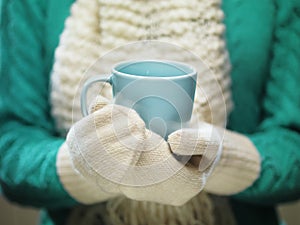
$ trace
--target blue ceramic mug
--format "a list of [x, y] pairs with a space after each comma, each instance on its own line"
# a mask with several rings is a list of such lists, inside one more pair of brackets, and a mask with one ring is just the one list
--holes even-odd
[[110, 75], [94, 76], [87, 80], [83, 87], [81, 95], [81, 108], [84, 116], [88, 115], [86, 100], [87, 92], [90, 86], [96, 82], [108, 82], [112, 87], [114, 99], [114, 103], [127, 107], [132, 108], [141, 116], [148, 128], [165, 138], [174, 131], [188, 126], [192, 113], [197, 76], [196, 70], [191, 66], [180, 62], [156, 60], [143, 60], [139, 61], [130, 61], [122, 62], [114, 66]]

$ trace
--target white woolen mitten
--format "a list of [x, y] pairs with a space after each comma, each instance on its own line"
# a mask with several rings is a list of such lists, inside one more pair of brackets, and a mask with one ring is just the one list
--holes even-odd
[[[189, 163], [187, 163], [190, 157], [183, 157], [179, 158], [172, 154], [169, 145], [163, 138], [147, 129], [144, 122], [134, 110], [121, 106], [112, 104], [108, 104], [104, 98], [99, 96], [96, 101], [92, 104], [91, 111], [95, 111], [73, 125], [67, 136], [67, 143], [74, 167], [86, 180], [99, 186], [100, 189], [107, 193], [116, 194], [120, 192], [129, 198], [136, 200], [150, 201], [164, 204], [175, 205], [182, 205], [199, 193], [203, 188], [205, 184], [207, 176], [208, 165], [200, 170]], [[202, 148], [197, 154], [205, 155], [212, 162], [215, 158], [219, 148], [218, 144], [211, 143], [210, 154], [206, 155]], [[201, 141], [204, 143], [211, 141], [204, 136]]]
[[[211, 175], [207, 177], [207, 182], [205, 188], [207, 192], [219, 195], [228, 195], [235, 194], [244, 190], [248, 187], [252, 185], [259, 175], [260, 169], [260, 157], [256, 148], [246, 136], [206, 123], [198, 123], [197, 128], [179, 130], [169, 135], [168, 141], [173, 152], [180, 155], [199, 155], [201, 158], [193, 156], [190, 162], [201, 170], [203, 166], [214, 165]], [[207, 152], [214, 153], [210, 150], [216, 147], [211, 143], [221, 143], [220, 147], [223, 148], [213, 162], [204, 155], [209, 155]], [[205, 136], [211, 141], [207, 142], [199, 142], [201, 136]], [[194, 148], [193, 143], [198, 142], [196, 149]], [[206, 153], [203, 155], [197, 153], [201, 153], [202, 150]]]
[[[86, 204], [93, 204], [99, 202], [105, 201], [111, 198], [121, 195], [121, 193], [115, 192], [105, 191], [99, 187], [100, 186], [88, 180], [74, 169], [73, 163], [71, 159], [69, 151], [70, 149], [68, 145], [65, 142], [60, 148], [57, 155], [56, 167], [59, 178], [64, 188], [69, 194], [71, 196], [76, 200], [81, 203]], [[103, 180], [103, 186], [112, 185], [107, 181]]]
[[[92, 114], [81, 121], [80, 106], [78, 101], [73, 104], [73, 100], [77, 90], [74, 86], [78, 85], [82, 77], [82, 71], [86, 70], [92, 62], [109, 50], [130, 41], [140, 40], [144, 38], [133, 36], [128, 39], [121, 39], [119, 35], [110, 31], [116, 26], [110, 26], [114, 21], [109, 20], [111, 13], [115, 14], [116, 7], [109, 7], [109, 4], [115, 4], [115, 2], [103, 2], [78, 0], [72, 7], [72, 16], [66, 21], [66, 29], [61, 37], [60, 46], [56, 52], [56, 61], [53, 71], [52, 79], [53, 87], [51, 96], [52, 102], [52, 113], [56, 119], [58, 128], [63, 132], [69, 129], [72, 124], [73, 119], [80, 121], [73, 126], [68, 136], [68, 145], [64, 144], [58, 154], [58, 169], [61, 180], [67, 190], [77, 196], [78, 191], [71, 190], [78, 186], [77, 190], [96, 190], [100, 186], [100, 196], [90, 198], [88, 202], [96, 202], [102, 199], [111, 197], [119, 194], [121, 189], [127, 196], [136, 199], [151, 199], [146, 193], [158, 193], [157, 191], [161, 186], [161, 191], [172, 190], [176, 187], [172, 179], [178, 174], [185, 174], [177, 177], [181, 178], [190, 175], [196, 179], [195, 192], [191, 191], [190, 196], [200, 191], [204, 183], [208, 180], [207, 188], [211, 184], [218, 171], [223, 178], [221, 166], [232, 159], [228, 160], [224, 157], [227, 149], [234, 150], [235, 142], [229, 141], [223, 143], [223, 152], [217, 167], [213, 172], [211, 177], [207, 177], [218, 160], [218, 154], [222, 148], [213, 140], [206, 140], [207, 135], [203, 130], [202, 135], [203, 140], [182, 138], [182, 143], [187, 147], [177, 148], [176, 144], [181, 136], [180, 131], [169, 136], [169, 143], [161, 142], [160, 137], [147, 130], [134, 128], [133, 131], [123, 133], [113, 136], [107, 135], [104, 131], [107, 127], [103, 122], [103, 115], [108, 115], [113, 108], [107, 108], [104, 103], [99, 109], [106, 108], [105, 114]], [[168, 35], [158, 36], [158, 40], [166, 41], [170, 43], [174, 40], [178, 40], [177, 44], [203, 56], [206, 62], [213, 71], [216, 76], [199, 76], [198, 81], [203, 91], [196, 91], [193, 115], [197, 114], [198, 119], [214, 124], [223, 125], [228, 111], [231, 107], [230, 92], [229, 61], [224, 41], [222, 38], [224, 29], [222, 13], [217, 4], [212, 8], [210, 3], [195, 1], [195, 5], [192, 9], [204, 10], [202, 14], [205, 18], [211, 18], [210, 24], [206, 22], [203, 29], [197, 29], [193, 26], [188, 26], [189, 32], [183, 32], [187, 34], [194, 33], [194, 35], [176, 37], [170, 28], [170, 38], [165, 39]], [[97, 132], [97, 137], [104, 147], [100, 149], [105, 151], [110, 160], [107, 164], [116, 163], [122, 168], [110, 170], [100, 170], [105, 164], [101, 164], [99, 168], [89, 161], [101, 154], [92, 154], [92, 150], [83, 151], [82, 149], [97, 149], [85, 134], [84, 129], [88, 127], [85, 123], [92, 124], [96, 121], [93, 133]], [[141, 154], [123, 150], [125, 158], [111, 150], [114, 145], [128, 148], [127, 144], [139, 146], [140, 142], [144, 142]], [[160, 169], [153, 170], [144, 176], [145, 180], [139, 185], [139, 180], [143, 178], [141, 170], [147, 171], [145, 165], [163, 165], [166, 157], [171, 160], [165, 166], [170, 173]], [[178, 168], [176, 166], [179, 161], [171, 161], [175, 158], [169, 151], [188, 156], [194, 155], [186, 166]], [[80, 188], [73, 179], [73, 175], [82, 178], [83, 187], [88, 183], [94, 188]], [[251, 142], [243, 136], [228, 132], [229, 136], [235, 136], [229, 140], [237, 139], [247, 143]], [[161, 143], [158, 149], [163, 146], [169, 145], [168, 151], [162, 151], [156, 150], [156, 142]], [[196, 21], [193, 14], [188, 11], [185, 15], [192, 21]], [[157, 195], [155, 201], [166, 202], [163, 198], [168, 198], [169, 193], [161, 198]], [[70, 147], [81, 150], [72, 152], [72, 161], [70, 161], [69, 152]], [[201, 157], [201, 171], [198, 171], [198, 165], [193, 166]], [[161, 13], [162, 21], [171, 14]], [[208, 44], [200, 41], [202, 36], [209, 40]], [[72, 167], [73, 163], [81, 174], [75, 173]], [[136, 12], [132, 4], [128, 4], [128, 8]], [[139, 141], [140, 136], [145, 138], [150, 141]], [[157, 171], [164, 176], [156, 178]], [[123, 187], [116, 186], [116, 182], [122, 183]], [[166, 26], [162, 26], [163, 32], [168, 30]], [[69, 160], [66, 167], [63, 159]], [[172, 196], [179, 195], [176, 189]], [[187, 9], [191, 8], [191, 3], [187, 3]], [[170, 3], [169, 11], [173, 11], [173, 7]], [[196, 28], [202, 23], [195, 22]], [[115, 128], [109, 127], [111, 134]], [[166, 179], [168, 174], [176, 174]], [[128, 56], [118, 59], [124, 61]], [[182, 153], [187, 150], [193, 154]], [[119, 43], [118, 40], [124, 40], [124, 43]], [[124, 116], [124, 120], [132, 121]], [[152, 142], [150, 136], [157, 141]], [[154, 176], [149, 183], [149, 177]], [[158, 185], [148, 185], [152, 182]], [[107, 34], [114, 34], [114, 38]], [[83, 161], [76, 162], [76, 158]], [[148, 151], [149, 145], [153, 148]], [[124, 24], [120, 18], [119, 23]], [[189, 131], [187, 137], [193, 132]], [[94, 133], [88, 137], [94, 137]], [[121, 140], [122, 145], [116, 139]], [[98, 178], [94, 180], [94, 174]], [[169, 190], [169, 184], [173, 185]], [[85, 191], [79, 191], [83, 195]], [[227, 107], [223, 108], [224, 102]], [[242, 162], [236, 161], [237, 165]], [[171, 3], [177, 5], [176, 1]], [[230, 148], [225, 145], [232, 145]], [[121, 0], [119, 4], [124, 4]], [[217, 89], [216, 85], [221, 85]], [[180, 166], [185, 164], [180, 162]], [[96, 185], [95, 180], [99, 181]], [[123, 170], [127, 170], [126, 174]]]
[[[121, 194], [118, 190], [117, 186], [108, 180], [103, 179], [97, 184], [93, 181], [88, 180], [82, 173], [81, 175], [75, 167], [74, 169], [74, 157], [70, 152], [71, 148], [69, 146], [74, 147], [75, 144], [72, 142], [68, 144], [67, 141], [63, 143], [58, 152], [56, 165], [59, 178], [66, 191], [75, 199], [80, 202], [86, 204], [91, 204], [107, 200], [114, 197], [121, 195]], [[68, 139], [72, 139], [73, 135], [73, 130], [71, 129], [68, 135]], [[84, 136], [88, 134], [88, 130], [83, 130]], [[108, 101], [103, 101], [102, 104], [108, 104]], [[93, 112], [93, 109], [90, 110]], [[88, 124], [85, 125], [88, 126]]]

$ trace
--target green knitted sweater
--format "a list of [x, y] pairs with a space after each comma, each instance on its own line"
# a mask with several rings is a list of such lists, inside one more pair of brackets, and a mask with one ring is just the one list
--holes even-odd
[[[226, 36], [232, 64], [233, 95], [235, 107], [230, 117], [228, 128], [241, 132], [249, 136], [261, 154], [262, 160], [262, 169], [259, 179], [248, 189], [232, 198], [232, 205], [239, 225], [265, 225], [278, 224], [274, 206], [278, 203], [300, 198], [300, 90], [298, 86], [300, 82], [300, 0], [269, 0], [265, 1], [255, 0], [224, 0], [223, 7], [226, 17], [225, 22], [227, 27]], [[49, 76], [53, 61], [53, 54], [66, 17], [73, 0], [54, 0], [50, 1], [40, 0], [0, 0], [1, 11], [0, 16], [1, 56], [0, 73], [0, 182], [3, 193], [10, 200], [21, 204], [44, 208], [45, 214], [43, 224], [63, 224], [69, 208], [77, 204], [64, 190], [57, 177], [55, 164], [57, 150], [64, 140], [58, 137], [50, 114], [49, 95]]]

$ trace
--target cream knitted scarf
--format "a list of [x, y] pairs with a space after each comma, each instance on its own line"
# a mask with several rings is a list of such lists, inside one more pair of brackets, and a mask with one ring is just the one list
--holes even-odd
[[[221, 126], [225, 125], [226, 113], [232, 108], [229, 88], [230, 84], [229, 70], [230, 66], [225, 44], [222, 38], [225, 28], [222, 22], [223, 14], [220, 8], [220, 0], [192, 0], [188, 1], [176, 0], [151, 1], [141, 0], [116, 0], [112, 1], [104, 0], [76, 0], [71, 9], [71, 16], [66, 20], [65, 29], [61, 37], [59, 46], [56, 51], [55, 62], [51, 79], [52, 83], [51, 101], [52, 105], [52, 114], [56, 121], [57, 128], [64, 136], [74, 122], [78, 121], [81, 117], [79, 100], [78, 95], [83, 75], [95, 60], [104, 55], [112, 49], [134, 41], [153, 39], [175, 44], [191, 51], [202, 59], [214, 73], [215, 77], [199, 77], [198, 82], [207, 87], [210, 92], [209, 97], [201, 95], [200, 90], [196, 91], [194, 109], [193, 113], [198, 119]], [[82, 212], [81, 208], [74, 211], [73, 216], [70, 220], [70, 224], [92, 224], [90, 219], [99, 214], [106, 224], [122, 224], [126, 225], [143, 224], [192, 224], [211, 225], [215, 223], [214, 213], [217, 208], [213, 206], [211, 199], [206, 193], [202, 193], [182, 207], [175, 207], [146, 202], [137, 202], [132, 200], [121, 198], [112, 199], [105, 205], [94, 206], [84, 209], [86, 215], [81, 222], [77, 217]], [[216, 79], [224, 95], [221, 101], [215, 88], [210, 85], [212, 79]], [[109, 85], [100, 93], [107, 98], [111, 98], [111, 91]], [[227, 106], [225, 110], [211, 110], [224, 104], [224, 100]], [[233, 223], [230, 216], [221, 223], [229, 225]], [[124, 59], [124, 55], [113, 59], [117, 61]]]

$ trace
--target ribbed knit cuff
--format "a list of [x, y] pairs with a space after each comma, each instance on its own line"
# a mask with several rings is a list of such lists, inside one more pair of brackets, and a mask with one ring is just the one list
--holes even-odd
[[238, 193], [244, 190], [253, 184], [258, 177], [260, 172], [260, 158], [259, 154], [257, 150], [250, 140], [246, 136], [233, 132], [229, 131], [225, 131], [224, 135], [223, 146], [223, 151], [220, 160], [213, 171], [211, 175], [208, 179], [205, 188], [206, 191], [213, 194], [222, 195], [230, 195]]
[[75, 171], [72, 164], [69, 153], [68, 146], [65, 142], [60, 148], [58, 152], [57, 157], [56, 165], [58, 174], [61, 182], [67, 192], [76, 200], [81, 203], [87, 204], [91, 204], [103, 201], [116, 196], [115, 194], [104, 192], [100, 187], [93, 183], [87, 180]]

